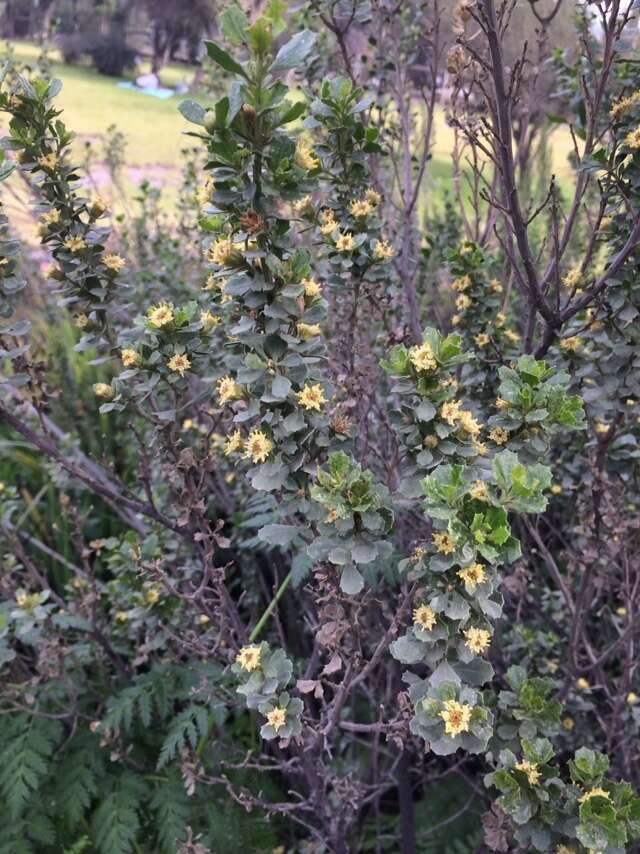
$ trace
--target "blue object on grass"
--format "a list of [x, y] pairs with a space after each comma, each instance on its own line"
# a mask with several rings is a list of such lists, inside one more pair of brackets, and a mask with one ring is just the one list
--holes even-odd
[[174, 90], [161, 87], [140, 87], [129, 81], [121, 81], [116, 85], [120, 88], [130, 90], [135, 92], [152, 96], [164, 100], [170, 98], [175, 94]]

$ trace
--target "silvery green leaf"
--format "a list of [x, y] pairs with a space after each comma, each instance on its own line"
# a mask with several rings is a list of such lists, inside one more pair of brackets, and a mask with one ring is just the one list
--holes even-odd
[[347, 566], [342, 572], [340, 580], [340, 586], [343, 591], [349, 595], [354, 595], [360, 592], [364, 586], [364, 579], [360, 572], [353, 566]]

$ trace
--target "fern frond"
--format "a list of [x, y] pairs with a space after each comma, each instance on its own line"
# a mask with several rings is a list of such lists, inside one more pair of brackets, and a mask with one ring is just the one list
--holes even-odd
[[191, 805], [187, 796], [183, 783], [178, 775], [172, 775], [167, 782], [158, 786], [151, 801], [150, 806], [154, 814], [154, 825], [157, 835], [157, 843], [162, 854], [175, 854], [179, 843], [184, 842], [187, 838], [187, 827], [190, 823]]
[[0, 795], [7, 805], [13, 819], [20, 817], [27, 807], [31, 798], [38, 790], [47, 776], [53, 752], [61, 738], [62, 728], [58, 722], [46, 719], [21, 715], [22, 730], [14, 733], [0, 754]]
[[100, 854], [131, 854], [140, 826], [140, 809], [146, 793], [146, 788], [142, 779], [130, 772], [124, 771], [114, 778], [112, 788], [104, 797], [94, 814], [92, 822], [92, 831], [94, 842]]
[[160, 752], [157, 765], [158, 770], [163, 768], [183, 750], [189, 747], [195, 749], [200, 738], [206, 734], [208, 728], [209, 714], [205, 707], [197, 705], [192, 705], [178, 714], [171, 723], [168, 733], [163, 742]]

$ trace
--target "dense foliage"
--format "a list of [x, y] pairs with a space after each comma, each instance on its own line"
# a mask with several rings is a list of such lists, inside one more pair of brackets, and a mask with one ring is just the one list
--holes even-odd
[[[0, 852], [130, 852], [317, 851], [489, 851], [623, 852], [640, 838], [636, 648], [640, 639], [638, 537], [640, 222], [640, 70], [624, 51], [631, 11], [605, 0], [577, 13], [578, 52], [552, 50], [553, 13], [531, 5], [537, 22], [538, 71], [525, 53], [507, 61], [504, 45], [514, 9], [490, 0], [460, 0], [445, 39], [439, 6], [311, 3], [288, 36], [279, 3], [251, 21], [232, 3], [221, 14], [222, 35], [205, 45], [226, 93], [210, 106], [186, 100], [180, 110], [191, 127], [177, 216], [169, 221], [150, 186], [142, 186], [134, 216], [111, 218], [109, 202], [88, 192], [56, 100], [61, 85], [46, 76], [5, 68], [0, 107], [9, 119], [0, 179], [27, 183], [48, 265], [41, 271], [4, 214], [0, 218], [0, 476], [0, 714]], [[426, 213], [421, 208], [432, 152], [432, 118], [442, 96], [441, 64], [447, 69], [456, 197]], [[569, 124], [573, 141], [571, 193], [543, 169], [551, 128]], [[358, 62], [351, 46], [352, 29], [369, 37]], [[533, 110], [547, 92], [554, 110]]]

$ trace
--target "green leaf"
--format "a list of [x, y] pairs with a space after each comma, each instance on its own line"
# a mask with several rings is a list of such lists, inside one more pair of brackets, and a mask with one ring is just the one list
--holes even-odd
[[204, 108], [195, 101], [187, 99], [179, 104], [179, 111], [187, 121], [204, 127], [204, 117], [206, 112]]
[[308, 30], [304, 30], [296, 35], [288, 42], [280, 48], [269, 70], [271, 72], [282, 71], [292, 69], [298, 66], [311, 50], [315, 42], [316, 34]]
[[244, 13], [238, 6], [234, 4], [224, 10], [220, 17], [221, 29], [227, 40], [233, 44], [241, 44], [246, 43], [248, 21]]
[[242, 66], [233, 59], [230, 54], [213, 41], [205, 41], [208, 56], [221, 67], [225, 70], [235, 74], [243, 76], [246, 80], [249, 78]]
[[343, 569], [340, 580], [340, 589], [349, 595], [354, 595], [360, 592], [364, 586], [364, 580], [362, 575], [354, 566], [348, 566]]
[[295, 525], [273, 524], [269, 524], [260, 528], [257, 535], [260, 540], [269, 544], [284, 547], [288, 547], [296, 537], [299, 529]]

